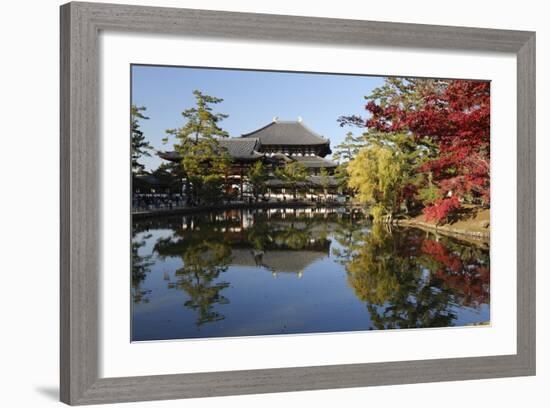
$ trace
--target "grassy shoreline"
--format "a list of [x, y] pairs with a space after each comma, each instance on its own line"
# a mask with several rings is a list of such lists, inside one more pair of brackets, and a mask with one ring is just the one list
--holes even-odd
[[432, 222], [427, 222], [422, 214], [415, 217], [407, 219], [399, 219], [394, 221], [395, 225], [406, 227], [414, 227], [457, 237], [463, 237], [484, 242], [488, 242], [490, 238], [490, 209], [475, 207], [467, 207], [457, 220], [446, 224], [438, 225]]

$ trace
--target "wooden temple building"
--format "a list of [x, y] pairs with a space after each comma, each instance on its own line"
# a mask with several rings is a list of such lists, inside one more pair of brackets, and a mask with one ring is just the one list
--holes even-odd
[[[257, 161], [262, 161], [269, 170], [270, 178], [266, 184], [268, 188], [265, 199], [280, 201], [291, 199], [292, 195], [283, 181], [275, 177], [275, 170], [293, 161], [301, 162], [309, 174], [307, 180], [300, 190], [306, 190], [306, 198], [314, 200], [319, 197], [319, 190], [322, 186], [326, 187], [327, 183], [320, 174], [321, 169], [325, 169], [328, 176], [329, 189], [335, 196], [338, 185], [337, 180], [332, 176], [338, 164], [324, 157], [331, 153], [330, 141], [312, 130], [305, 126], [300, 118], [296, 121], [281, 121], [274, 117], [272, 122], [258, 129], [240, 136], [218, 139], [220, 146], [227, 150], [232, 162], [230, 180], [231, 188], [236, 190], [241, 199], [251, 193], [251, 189], [247, 182], [247, 174], [250, 167]], [[179, 162], [182, 158], [177, 151], [158, 152], [160, 158], [173, 162]]]

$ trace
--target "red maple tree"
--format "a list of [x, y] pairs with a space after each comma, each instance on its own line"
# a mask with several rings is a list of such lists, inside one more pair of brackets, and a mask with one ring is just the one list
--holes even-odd
[[367, 103], [366, 109], [372, 116], [363, 123], [369, 128], [381, 132], [408, 132], [417, 140], [428, 138], [438, 147], [438, 157], [422, 165], [418, 170], [422, 172], [431, 173], [434, 183], [439, 189], [440, 198], [426, 207], [425, 214], [436, 222], [447, 218], [449, 214], [460, 206], [460, 202], [476, 202], [488, 206], [490, 202], [490, 83], [485, 81], [461, 80], [446, 81], [446, 86], [419, 89], [421, 102], [412, 108], [403, 104], [398, 93], [381, 103], [373, 99]]

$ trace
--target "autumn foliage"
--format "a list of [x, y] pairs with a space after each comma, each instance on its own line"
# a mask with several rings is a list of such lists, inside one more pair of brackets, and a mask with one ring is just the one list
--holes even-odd
[[[429, 176], [430, 181], [437, 190], [437, 198], [423, 203], [426, 217], [437, 222], [444, 220], [463, 203], [471, 203], [488, 206], [490, 202], [490, 83], [482, 81], [460, 80], [447, 80], [449, 81], [402, 79], [391, 78], [386, 80], [386, 84], [371, 95], [365, 107], [369, 114], [367, 120], [356, 117], [345, 117], [340, 120], [342, 124], [352, 124], [367, 127], [367, 134], [376, 132], [384, 134], [407, 134], [417, 142], [428, 141], [433, 144], [435, 151], [433, 155], [426, 154], [423, 162], [419, 161], [417, 171]], [[424, 186], [410, 185], [407, 191], [416, 191]]]
[[438, 222], [441, 220], [448, 218], [450, 214], [453, 214], [456, 210], [460, 208], [460, 203], [456, 195], [452, 197], [443, 199], [436, 200], [432, 205], [425, 207], [424, 211], [425, 219], [428, 221], [433, 221]]

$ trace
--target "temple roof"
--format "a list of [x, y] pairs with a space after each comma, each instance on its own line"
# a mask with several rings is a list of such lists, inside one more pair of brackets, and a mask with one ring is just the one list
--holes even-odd
[[330, 142], [304, 125], [301, 121], [283, 121], [276, 120], [263, 127], [252, 132], [244, 134], [240, 138], [258, 138], [261, 144], [266, 146], [273, 145], [322, 145], [329, 144]]
[[303, 164], [307, 168], [323, 168], [321, 167], [329, 168], [333, 168], [338, 166], [338, 164], [330, 160], [314, 155], [312, 156], [292, 156], [292, 160], [293, 159]]
[[[226, 149], [231, 158], [241, 160], [252, 160], [259, 159], [265, 155], [255, 150], [258, 149], [260, 144], [258, 138], [248, 138], [244, 139], [238, 138], [227, 138], [223, 139], [218, 139], [219, 145]], [[181, 155], [176, 151], [169, 151], [167, 152], [159, 152], [158, 156], [166, 160], [173, 161], [181, 161]]]
[[260, 144], [258, 138], [248, 138], [244, 139], [236, 138], [226, 138], [218, 140], [219, 144], [223, 147], [227, 149], [229, 154], [232, 158], [243, 159], [253, 159], [263, 157], [263, 154], [259, 153], [257, 150]]

